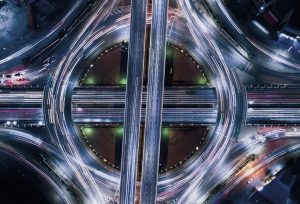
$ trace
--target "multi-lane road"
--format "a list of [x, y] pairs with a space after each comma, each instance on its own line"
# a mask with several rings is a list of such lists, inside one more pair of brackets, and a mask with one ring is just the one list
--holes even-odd
[[131, 0], [131, 6], [132, 10], [131, 14], [130, 29], [130, 34], [128, 50], [127, 79], [125, 99], [125, 109], [121, 114], [125, 112], [124, 127], [125, 129], [123, 137], [122, 151], [121, 168], [120, 195], [119, 200], [121, 204], [130, 204], [135, 202], [136, 182], [139, 142], [139, 135], [141, 119], [142, 96], [145, 50], [146, 29], [147, 5], [147, 0]]
[[[52, 142], [56, 147], [68, 173], [76, 183], [87, 203], [105, 203], [107, 197], [126, 203], [132, 203], [135, 198], [137, 139], [140, 122], [145, 120], [149, 127], [144, 156], [144, 185], [140, 186], [144, 195], [149, 193], [149, 197], [142, 196], [145, 202], [164, 201], [173, 199], [180, 203], [195, 203], [206, 196], [209, 190], [226, 178], [221, 169], [228, 169], [233, 162], [250, 152], [247, 148], [236, 151], [244, 154], [231, 153], [243, 124], [271, 124], [300, 124], [299, 100], [300, 102], [299, 88], [245, 89], [237, 75], [237, 69], [269, 82], [274, 79], [294, 83], [299, 82], [299, 73], [283, 73], [279, 76], [275, 69], [294, 71], [298, 65], [278, 56], [272, 57], [271, 53], [267, 52], [249, 40], [256, 53], [263, 55], [250, 62], [244, 50], [235, 48], [235, 42], [221, 30], [211, 24], [211, 20], [201, 14], [195, 6], [195, 1], [177, 0], [178, 8], [167, 7], [166, 1], [152, 1], [156, 8], [149, 12], [148, 24], [152, 22], [152, 31], [158, 35], [152, 39], [153, 53], [150, 57], [149, 72], [155, 67], [162, 72], [164, 57], [164, 45], [167, 40], [186, 49], [193, 58], [207, 68], [214, 88], [197, 88], [189, 87], [166, 88], [162, 99], [163, 84], [157, 84], [164, 74], [156, 72], [150, 80], [148, 89], [142, 89], [142, 84], [135, 80], [141, 73], [141, 66], [133, 63], [142, 64], [144, 52], [130, 53], [133, 49], [142, 48], [143, 41], [135, 39], [142, 36], [145, 29], [146, 1], [133, 1], [131, 16], [130, 7], [116, 8], [118, 1], [105, 0], [91, 5], [89, 12], [80, 20], [80, 24], [70, 30], [51, 53], [54, 60], [46, 67], [34, 65], [25, 71], [28, 78], [45, 78], [47, 83], [43, 85], [44, 89], [2, 89], [0, 93], [0, 121], [7, 126], [17, 126], [23, 123], [33, 123], [46, 126]], [[213, 125], [211, 134], [203, 151], [176, 171], [165, 175], [157, 176], [157, 162], [159, 135], [161, 124], [160, 117], [164, 123]], [[97, 163], [89, 150], [83, 147], [73, 123], [79, 124], [104, 123], [124, 123], [125, 117], [125, 138], [133, 136], [123, 148], [122, 173], [109, 170]], [[126, 93], [124, 88], [115, 88], [79, 87], [77, 80], [82, 68], [91, 63], [91, 59], [115, 44], [129, 39], [129, 60], [132, 56]], [[0, 60], [1, 67], [7, 67], [10, 62], [39, 51], [39, 47], [52, 40], [57, 32], [66, 26], [76, 14], [82, 1], [78, 1], [61, 23], [40, 39], [32, 42], [27, 46]], [[6, 129], [20, 141], [36, 145], [36, 140], [30, 135], [17, 133], [10, 129]], [[299, 147], [290, 145], [286, 150], [274, 152], [274, 159]], [[224, 8], [217, 9], [221, 1], [212, 1], [212, 5], [219, 12], [224, 12]], [[130, 25], [130, 17], [136, 18], [135, 24], [141, 20], [141, 26]], [[154, 154], [149, 162], [146, 157], [149, 152]], [[5, 146], [0, 145], [7, 153], [11, 150]], [[260, 67], [272, 66], [272, 71]], [[23, 159], [19, 154], [12, 152], [19, 159]], [[6, 131], [0, 131], [0, 135], [6, 135]], [[169, 22], [165, 21], [169, 11]], [[151, 124], [152, 120], [157, 120], [157, 124]], [[121, 177], [121, 184], [121, 194], [119, 187]], [[158, 193], [156, 198], [156, 183]], [[259, 146], [251, 143], [252, 147]], [[151, 103], [156, 106], [151, 108]], [[42, 169], [39, 165], [37, 169]]]
[[[208, 125], [215, 124], [217, 115], [217, 98], [215, 88], [179, 87], [167, 87], [164, 93], [164, 106], [162, 116], [164, 124], [198, 124]], [[246, 124], [255, 124], [259, 125], [270, 124], [292, 125], [300, 123], [300, 113], [298, 109], [300, 97], [298, 88], [263, 89], [247, 89], [247, 100], [248, 104]], [[73, 121], [78, 124], [115, 124], [124, 122], [124, 109], [125, 93], [124, 88], [94, 88], [90, 89], [84, 88], [75, 88], [72, 99], [72, 107]], [[9, 121], [11, 122], [16, 121], [19, 123], [32, 123], [37, 124], [39, 121], [43, 123], [43, 115], [42, 108], [43, 94], [42, 90], [38, 89], [23, 91], [16, 89], [2, 89], [0, 96], [1, 112], [0, 121], [5, 122]], [[141, 109], [141, 121], [145, 120], [146, 109]], [[143, 105], [146, 101], [146, 90], [143, 91], [142, 98]]]

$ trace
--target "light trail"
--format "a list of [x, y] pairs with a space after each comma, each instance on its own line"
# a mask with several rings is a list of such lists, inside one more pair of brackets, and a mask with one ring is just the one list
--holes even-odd
[[161, 135], [163, 100], [163, 98], [165, 75], [166, 46], [167, 40], [168, 5], [169, 0], [152, 0], [152, 18], [150, 42], [149, 53], [148, 78], [146, 111], [145, 120], [144, 146], [143, 149], [142, 172], [141, 203], [156, 203], [159, 162], [159, 158]]
[[124, 132], [122, 144], [121, 172], [120, 191], [120, 197], [119, 202], [122, 204], [132, 204], [135, 202], [136, 182], [139, 142], [139, 137], [141, 118], [141, 114], [143, 83], [143, 74], [145, 50], [146, 23], [147, 11], [147, 0], [131, 0], [131, 10], [130, 33], [128, 52], [127, 79], [125, 99], [125, 109]]
[[[237, 123], [236, 113], [242, 113], [244, 110], [237, 105], [244, 103], [241, 99], [243, 94], [243, 88], [238, 85], [238, 81], [236, 76], [231, 69], [219, 48], [219, 42], [214, 38], [219, 35], [212, 36], [210, 28], [205, 23], [197, 14], [189, 3], [179, 0], [182, 8], [187, 6], [183, 14], [187, 17], [189, 24], [189, 28], [192, 34], [187, 34], [187, 28], [184, 21], [180, 18], [176, 18], [168, 37], [171, 42], [176, 42], [187, 49], [195, 59], [204, 63], [207, 67], [211, 67], [212, 77], [217, 89], [216, 96], [218, 97], [211, 100], [217, 100], [219, 113], [215, 114], [217, 118], [217, 126], [212, 136], [209, 140], [210, 146], [200, 156], [189, 162], [178, 172], [173, 172], [169, 175], [161, 175], [158, 179], [158, 192], [157, 201], [165, 201], [178, 197], [181, 193], [185, 191], [184, 195], [181, 199], [182, 202], [192, 202], [200, 196], [204, 192], [198, 187], [201, 185], [208, 189], [220, 180], [219, 175], [215, 176], [208, 172], [210, 171], [214, 173], [219, 164], [209, 162], [209, 158], [220, 162], [220, 165], [226, 163], [225, 155], [230, 154], [229, 149], [231, 148], [226, 149], [226, 145], [231, 146], [233, 140], [234, 132], [238, 132], [239, 125]], [[73, 90], [72, 86], [76, 86], [73, 71], [76, 72], [76, 68], [77, 64], [81, 65], [81, 59], [87, 60], [89, 56], [94, 54], [115, 43], [128, 38], [129, 13], [124, 18], [116, 17], [117, 21], [114, 20], [106, 25], [105, 23], [98, 27], [98, 23], [105, 19], [111, 13], [114, 1], [106, 1], [105, 4], [93, 10], [91, 18], [83, 27], [72, 46], [66, 47], [66, 55], [61, 59], [56, 68], [55, 72], [47, 86], [44, 95], [43, 103], [45, 123], [51, 132], [51, 136], [55, 141], [63, 152], [61, 156], [66, 157], [66, 164], [70, 166], [70, 170], [77, 176], [81, 188], [86, 188], [88, 198], [87, 202], [91, 202], [98, 203], [106, 200], [107, 195], [112, 196], [116, 191], [120, 175], [103, 169], [97, 171], [92, 170], [97, 164], [91, 162], [86, 150], [81, 148], [70, 118], [72, 114], [70, 105], [76, 94], [71, 97]], [[19, 100], [29, 104], [32, 102], [37, 102], [38, 98], [26, 99], [19, 95]], [[253, 97], [254, 105], [257, 105], [265, 103], [262, 99]], [[212, 177], [208, 182], [204, 181], [203, 178]], [[115, 102], [120, 104], [125, 100], [120, 97], [120, 101]], [[287, 105], [289, 101], [294, 101], [290, 98], [285, 101]], [[191, 199], [186, 199], [190, 191]], [[280, 99], [272, 103], [280, 103]], [[170, 103], [172, 103], [172, 97], [170, 97]], [[8, 98], [2, 101], [9, 101]], [[195, 183], [191, 183], [195, 178]], [[212, 148], [213, 144], [217, 147]], [[267, 114], [268, 110], [263, 112]], [[221, 147], [219, 151], [216, 150]]]

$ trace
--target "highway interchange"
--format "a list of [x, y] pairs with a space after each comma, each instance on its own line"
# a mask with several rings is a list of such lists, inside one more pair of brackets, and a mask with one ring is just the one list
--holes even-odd
[[[261, 149], [264, 144], [255, 137], [250, 140], [239, 139], [239, 134], [244, 125], [272, 125], [293, 126], [300, 124], [299, 96], [299, 72], [300, 64], [270, 52], [248, 38], [242, 39], [243, 33], [230, 17], [221, 0], [209, 1], [212, 11], [220, 15], [225, 22], [239, 33], [239, 37], [232, 38], [199, 11], [200, 0], [177, 0], [178, 8], [168, 7], [168, 1], [152, 0], [152, 12], [146, 16], [147, 1], [132, 1], [134, 12], [130, 12], [130, 7], [117, 8], [117, 0], [106, 0], [94, 2], [82, 0], [48, 33], [0, 60], [1, 71], [5, 71], [25, 55], [31, 55], [41, 50], [42, 44], [48, 44], [54, 40], [57, 32], [61, 29], [67, 29], [65, 36], [58, 40], [55, 48], [51, 55], [55, 59], [45, 67], [42, 59], [26, 68], [26, 75], [34, 81], [46, 76], [47, 82], [43, 88], [2, 88], [0, 94], [0, 120], [3, 126], [0, 130], [0, 151], [28, 165], [45, 178], [56, 190], [65, 203], [106, 203], [110, 202], [133, 203], [137, 196], [136, 185], [141, 191], [141, 203], [163, 202], [168, 203], [193, 203], [216, 202], [231, 191], [241, 185], [247, 177], [247, 172], [234, 172], [246, 157]], [[212, 128], [207, 144], [200, 154], [195, 156], [175, 172], [158, 175], [158, 161], [161, 123], [176, 124], [209, 124]], [[78, 84], [78, 78], [84, 65], [91, 63], [91, 59], [120, 41], [129, 41], [129, 72], [126, 88], [99, 88], [95, 87], [81, 88]], [[121, 172], [112, 171], [98, 164], [91, 155], [91, 151], [83, 147], [74, 123], [80, 124], [115, 123], [124, 124], [125, 129]], [[212, 87], [167, 89], [163, 87], [165, 50], [167, 40], [187, 50], [194, 59], [208, 67], [212, 83]], [[275, 140], [290, 141], [283, 147], [266, 153], [256, 161], [253, 172], [281, 159], [286, 155], [300, 150], [298, 134], [290, 137], [283, 131], [263, 135], [269, 144]], [[64, 181], [64, 185], [48, 170], [28, 155], [24, 155], [21, 148], [11, 148], [5, 141], [12, 141], [34, 146], [41, 151], [47, 153], [55, 162], [56, 172]], [[152, 22], [149, 67], [154, 73], [149, 74], [148, 89], [143, 89], [141, 81], [143, 71], [141, 67], [144, 62], [144, 43], [146, 24]], [[146, 122], [146, 137], [144, 149], [142, 180], [136, 183], [136, 172], [139, 128], [141, 120]], [[290, 84], [283, 87], [245, 87], [239, 79], [238, 70], [275, 84]], [[32, 124], [46, 127], [50, 137], [50, 141], [19, 128], [24, 124]], [[77, 8], [88, 4], [89, 8], [70, 30], [65, 23], [73, 21]], [[82, 196], [75, 199], [71, 196], [63, 185], [72, 186]], [[210, 193], [213, 188], [226, 180], [222, 193]], [[120, 106], [111, 110], [105, 107], [108, 103]], [[255, 57], [250, 59], [249, 52]], [[134, 53], [130, 50], [141, 50]], [[181, 107], [170, 107], [175, 104]], [[147, 108], [141, 108], [145, 103]]]

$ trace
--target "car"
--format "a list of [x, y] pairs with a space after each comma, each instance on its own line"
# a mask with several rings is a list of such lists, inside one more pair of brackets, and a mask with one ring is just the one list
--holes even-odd
[[259, 191], [263, 190], [264, 186], [262, 185], [258, 185], [257, 187], [256, 185], [256, 190]]
[[253, 179], [251, 178], [246, 182], [249, 184], [253, 182]]
[[4, 85], [13, 85], [14, 84], [13, 80], [8, 79], [4, 81]]
[[16, 79], [14, 84], [19, 85], [26, 85], [30, 84], [30, 80], [25, 78], [18, 78], [20, 79]]
[[264, 143], [267, 139], [261, 135], [257, 135], [255, 136], [257, 140], [261, 143]]

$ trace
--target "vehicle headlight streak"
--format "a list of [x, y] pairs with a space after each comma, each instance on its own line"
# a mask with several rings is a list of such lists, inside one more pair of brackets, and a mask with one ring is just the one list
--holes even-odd
[[[258, 152], [264, 151], [263, 147], [264, 147], [265, 143], [262, 143], [258, 138], [253, 139], [248, 139], [240, 142], [230, 151], [230, 155], [227, 159], [224, 169], [231, 169], [231, 170], [223, 174], [221, 178], [215, 182], [214, 186], [223, 182], [225, 185], [222, 192], [217, 192], [217, 194], [213, 195], [206, 193], [213, 188], [206, 189], [202, 201], [211, 202], [212, 200], [216, 201], [220, 201], [221, 197], [228, 194], [245, 180], [245, 178], [249, 177], [252, 173], [256, 172], [264, 166], [268, 165], [275, 161], [274, 158], [278, 158], [279, 156], [274, 155], [276, 152], [280, 152], [281, 157], [289, 154], [300, 148], [294, 145], [296, 144], [286, 144], [284, 148], [283, 147], [277, 148], [274, 151], [266, 152], [267, 155], [273, 155], [272, 158], [267, 157], [263, 157], [258, 164], [252, 165], [251, 169], [247, 170], [247, 171], [241, 175], [235, 172], [240, 166], [243, 163], [244, 159], [242, 159], [252, 154], [259, 154]], [[267, 142], [266, 143], [270, 143], [280, 141], [296, 141], [300, 139], [300, 135], [290, 138], [283, 135], [279, 136], [275, 133], [271, 131], [265, 134], [269, 136], [266, 136], [265, 138]], [[268, 158], [268, 160], [264, 161], [263, 158]], [[263, 166], [261, 166], [261, 162], [264, 162]], [[213, 196], [208, 200], [207, 200], [209, 196]], [[285, 151], [287, 147], [288, 151]]]
[[72, 15], [75, 15], [77, 10], [81, 6], [85, 5], [86, 1], [84, 0], [79, 0], [79, 1], [75, 3], [72, 7], [55, 26], [50, 29], [47, 34], [41, 37], [36, 39], [32, 42], [29, 42], [29, 43], [12, 54], [2, 59], [0, 59], [0, 65], [1, 65], [19, 57], [36, 47], [40, 45], [42, 46], [44, 44], [48, 42], [53, 38], [55, 38], [58, 32], [63, 28], [64, 24], [66, 24], [67, 21], [72, 21]]
[[[159, 179], [158, 187], [160, 190], [158, 197], [159, 200], [168, 198], [178, 191], [179, 189], [183, 189], [185, 184], [189, 182], [192, 178], [192, 176], [187, 177], [186, 179], [184, 175], [180, 176], [176, 176], [174, 177], [172, 176], [168, 178], [164, 179], [165, 178]], [[177, 183], [176, 184], [172, 186], [171, 190], [169, 191], [164, 184], [165, 183], [166, 183], [168, 187], [173, 181]], [[222, 79], [225, 77], [219, 77], [216, 73], [218, 73], [218, 70], [212, 70], [215, 74], [216, 78]], [[70, 69], [74, 69], [75, 64], [73, 63], [69, 63]], [[222, 81], [218, 79], [218, 86], [223, 86]], [[215, 65], [214, 64], [211, 60], [207, 60], [207, 63], [212, 65], [213, 66]], [[210, 58], [204, 55], [202, 57], [206, 59], [210, 59]], [[53, 114], [53, 116], [55, 112], [55, 108], [52, 108]], [[171, 192], [171, 193], [168, 197], [164, 196], [166, 195]], [[62, 114], [62, 117], [66, 117], [59, 111], [60, 113], [58, 114]], [[104, 42], [108, 44], [114, 41], [110, 42]], [[62, 62], [60, 67], [64, 66]], [[60, 124], [57, 124], [57, 127], [60, 127]], [[221, 130], [219, 127], [219, 131], [221, 135]], [[196, 171], [192, 174], [194, 175], [197, 173]], [[76, 58], [76, 55], [72, 55], [72, 56]], [[54, 77], [52, 78], [56, 79], [59, 77]], [[221, 98], [222, 98], [226, 95], [222, 95]], [[57, 76], [62, 76], [59, 74], [57, 74]], [[63, 126], [62, 126], [61, 128], [67, 128]], [[194, 167], [198, 165], [193, 165], [193, 169]], [[63, 95], [61, 99], [65, 98], [64, 97]], [[68, 83], [67, 83], [63, 85], [68, 85]], [[223, 94], [221, 91], [219, 94]], [[56, 98], [56, 101], [60, 100]], [[65, 79], [64, 81], [69, 81]], [[209, 155], [207, 151], [206, 153], [208, 155]], [[198, 161], [202, 160], [200, 158]], [[216, 151], [216, 148], [213, 150]], [[66, 73], [66, 71], [62, 73]], [[50, 92], [52, 91], [50, 88]], [[218, 62], [217, 65], [219, 66]], [[174, 39], [173, 39], [173, 40], [177, 41]], [[63, 76], [62, 79], [64, 79]], [[228, 120], [227, 123], [229, 123]], [[191, 168], [190, 171], [192, 170], [193, 171]], [[119, 35], [118, 38], [120, 37]], [[83, 56], [82, 54], [81, 57]]]
[[[67, 61], [71, 59], [66, 57], [65, 60], [60, 63], [60, 65], [59, 69], [63, 69], [61, 68], [64, 67], [70, 71], [61, 71], [66, 75], [64, 76], [56, 72], [56, 76], [60, 76], [60, 79], [57, 78], [59, 77], [53, 77], [53, 79], [51, 80], [61, 80], [60, 85], [55, 86], [55, 87], [62, 86], [62, 85], [67, 86], [71, 85], [71, 83], [64, 83], [68, 81], [67, 78], [72, 76], [69, 75], [75, 67], [76, 63]], [[63, 91], [60, 95], [56, 95], [55, 93], [55, 89], [50, 89], [45, 91], [45, 96], [44, 100], [49, 101], [52, 103], [56, 102], [49, 100], [49, 96], [50, 98], [54, 98], [56, 97], [55, 101], [57, 101], [56, 103], [60, 103], [61, 102], [57, 102], [65, 99], [65, 95]], [[117, 29], [115, 33], [111, 33], [112, 37], [109, 38], [109, 40], [106, 40], [101, 49], [106, 46], [107, 48], [112, 43], [116, 43], [116, 40], [123, 39], [125, 34], [122, 30], [120, 33]], [[61, 107], [58, 106], [58, 110], [55, 109], [54, 106], [50, 106], [51, 111], [50, 114], [54, 116], [56, 116], [55, 117], [54, 121], [61, 120], [61, 122], [63, 117], [68, 117], [68, 115], [64, 115], [63, 111], [62, 111]], [[106, 174], [101, 174], [102, 178], [98, 178], [96, 177], [96, 179], [101, 179], [96, 181], [98, 185], [100, 183], [97, 181], [103, 180], [111, 184], [108, 186], [115, 186], [117, 182], [115, 181], [119, 178], [117, 177], [112, 177], [108, 175], [110, 174], [104, 175]], [[67, 125], [66, 125], [64, 121], [63, 123], [59, 123], [55, 125], [58, 130], [65, 129], [68, 127], [71, 129], [73, 128]], [[84, 50], [80, 49], [77, 49], [81, 54], [77, 54], [81, 57], [76, 57], [78, 56], [73, 54], [74, 60], [76, 60], [79, 58], [84, 57], [87, 55], [81, 53]], [[164, 179], [160, 179], [159, 184], [158, 182], [159, 187], [158, 188], [160, 189], [165, 188], [163, 184]], [[178, 186], [183, 185], [183, 184], [185, 180], [180, 181], [177, 177], [176, 180]], [[75, 140], [70, 135], [68, 139], [70, 139]], [[122, 29], [128, 29], [124, 27], [126, 26], [121, 26]], [[88, 49], [84, 51], [87, 52], [85, 53], [90, 53]], [[62, 133], [54, 132], [56, 134], [60, 135]], [[102, 183], [102, 187], [105, 187], [106, 185]], [[176, 38], [175, 33], [172, 37]], [[96, 176], [100, 172], [98, 172], [94, 174], [96, 175]], [[46, 92], [51, 93], [50, 96]], [[174, 180], [173, 179], [167, 181], [169, 181], [170, 182]], [[91, 36], [86, 36], [90, 39]], [[65, 64], [68, 64], [68, 67], [65, 66]], [[163, 191], [166, 192], [167, 188]], [[100, 38], [101, 36], [102, 35], [97, 36]], [[62, 143], [64, 142], [60, 141], [58, 142]], [[45, 111], [46, 113], [47, 109], [47, 107]], [[76, 135], [74, 134], [69, 134], [72, 135]], [[113, 188], [110, 189], [113, 191]], [[84, 43], [82, 43], [83, 47]], [[97, 44], [94, 46], [98, 46]], [[176, 39], [172, 39], [175, 40], [176, 42]], [[63, 90], [64, 88], [60, 89]], [[184, 177], [179, 178], [181, 179]], [[56, 129], [55, 130], [52, 131], [56, 131]], [[103, 35], [105, 34], [104, 32]], [[122, 34], [121, 36], [119, 35]], [[85, 43], [87, 42], [86, 40]], [[90, 48], [93, 49], [95, 48]]]
[[[200, 200], [204, 200], [207, 195], [204, 190], [212, 188], [214, 184], [229, 174], [226, 172], [218, 172], [217, 176], [212, 175], [216, 169], [225, 166], [227, 170], [233, 165], [232, 161], [228, 164], [227, 157], [230, 153], [233, 142], [232, 138], [236, 136], [241, 124], [238, 124], [244, 110], [244, 102], [242, 98], [244, 91], [241, 87], [236, 75], [232, 69], [228, 67], [220, 50], [214, 38], [211, 30], [200, 20], [197, 12], [193, 8], [190, 1], [177, 0], [188, 22], [188, 25], [195, 44], [191, 46], [191, 36], [187, 34], [181, 34], [186, 32], [182, 27], [175, 25], [177, 33], [172, 30], [168, 33], [169, 40], [180, 43], [188, 48], [192, 55], [200, 55], [195, 58], [203, 60], [209, 65], [212, 77], [217, 89], [218, 103], [218, 115], [217, 124], [209, 144], [201, 155], [188, 166], [171, 175], [164, 175], [159, 178], [158, 187], [158, 201], [166, 201], [183, 194], [178, 203], [195, 203]], [[99, 22], [107, 18], [113, 7], [116, 2], [107, 0], [93, 10], [92, 14], [73, 42], [65, 56], [59, 63], [50, 80], [44, 94], [44, 102], [43, 106], [44, 110], [45, 122], [52, 137], [61, 149], [63, 157], [81, 185], [79, 189], [86, 189], [87, 199], [89, 203], [105, 203], [105, 193], [115, 192], [118, 187], [119, 177], [118, 173], [110, 174], [105, 171], [96, 170], [86, 162], [87, 156], [84, 152], [80, 150], [75, 131], [68, 111], [67, 102], [71, 102], [66, 93], [74, 87], [72, 73], [78, 64], [88, 56], [97, 50], [101, 50], [105, 47], [124, 39], [128, 39], [128, 20], [130, 16], [128, 14], [116, 20], [118, 26], [114, 25], [98, 26]], [[39, 146], [48, 146], [42, 141], [29, 135], [23, 135], [19, 140]], [[104, 37], [109, 34], [111, 37]], [[190, 41], [188, 43], [180, 41]], [[174, 12], [178, 16], [178, 12]], [[252, 147], [245, 145], [244, 147]], [[203, 178], [211, 178], [206, 180]]]
[[[108, 2], [107, 0], [101, 4], [93, 14], [86, 25], [85, 25], [76, 39], [70, 47], [68, 53], [64, 56], [69, 56], [63, 60], [56, 69], [51, 80], [48, 84], [48, 86], [45, 91], [45, 98], [47, 98], [48, 94], [53, 95], [54, 101], [50, 100], [52, 103], [44, 105], [46, 116], [48, 113], [47, 107], [50, 106], [50, 110], [54, 118], [53, 124], [48, 124], [49, 132], [53, 134], [57, 141], [70, 168], [74, 173], [88, 195], [88, 203], [105, 203], [105, 199], [103, 194], [96, 183], [89, 170], [85, 166], [78, 164], [74, 165], [68, 157], [68, 153], [81, 163], [84, 163], [75, 142], [73, 138], [75, 134], [71, 133], [70, 127], [66, 120], [64, 103], [67, 90], [71, 88], [72, 84], [68, 84], [70, 77], [71, 71], [81, 58], [81, 47], [83, 47], [86, 42], [86, 37], [89, 36], [97, 25], [98, 20], [103, 20], [110, 12], [117, 1]], [[46, 120], [46, 124], [50, 122]]]
[[[30, 158], [30, 156], [20, 152], [16, 149], [6, 144], [1, 141], [0, 144], [0, 152], [1, 152], [17, 160], [21, 163], [27, 167], [28, 167], [37, 173], [57, 192], [58, 192], [59, 197], [66, 203], [72, 203], [72, 199], [68, 196], [69, 194], [61, 188], [60, 184], [57, 180], [53, 179], [49, 173], [45, 172], [43, 168], [38, 162], [32, 161], [33, 159]], [[7, 136], [15, 136], [15, 140], [24, 142], [36, 145], [38, 145], [38, 147], [41, 147], [41, 140], [30, 135], [30, 134], [15, 130], [11, 129], [0, 129], [0, 135], [1, 139], [6, 139]]]
[[[256, 41], [247, 36], [245, 36], [245, 39], [256, 48], [257, 48], [257, 50], [270, 58], [284, 65], [298, 69], [300, 69], [300, 64], [295, 63], [280, 55], [278, 55], [270, 50], [266, 48], [261, 45]], [[241, 30], [236, 24], [228, 12], [224, 5], [223, 0], [216, 0], [214, 1], [216, 5], [216, 7], [217, 5], [226, 17], [227, 19], [242, 37], [243, 33], [244, 34]]]
[[234, 176], [234, 177], [230, 179], [229, 184], [227, 184], [223, 193], [220, 193], [213, 199], [217, 201], [217, 200], [222, 199], [220, 198], [226, 196], [234, 189], [235, 189], [242, 184], [242, 183], [246, 181], [244, 180], [254, 173], [259, 171], [265, 167], [281, 159], [285, 156], [291, 154], [295, 152], [299, 152], [300, 150], [300, 146], [299, 144], [295, 144], [284, 148], [278, 149], [267, 154], [272, 156], [265, 158], [265, 157], [259, 161], [259, 163], [254, 166], [254, 167], [249, 170], [251, 171], [247, 171], [243, 174], [238, 176]]
[[[187, 189], [179, 200], [179, 203], [195, 203], [201, 199], [201, 195], [192, 192], [197, 192], [203, 184], [204, 180], [204, 176], [208, 180], [214, 170], [221, 166], [225, 159], [232, 145], [231, 137], [235, 136], [240, 127], [236, 122], [236, 118], [240, 117], [238, 114], [237, 110], [241, 109], [238, 102], [240, 92], [242, 92], [240, 85], [237, 81], [234, 72], [228, 68], [218, 47], [210, 36], [205, 26], [199, 19], [196, 12], [192, 7], [190, 1], [177, 0], [188, 22], [188, 25], [196, 43], [200, 47], [210, 48], [210, 51], [204, 50], [214, 65], [211, 69], [215, 69], [215, 73], [217, 73], [220, 78], [216, 84], [217, 93], [219, 98], [219, 112], [214, 137], [211, 142], [212, 146], [208, 146], [203, 155], [206, 155], [204, 162], [198, 163], [198, 167], [195, 166], [196, 172], [192, 174], [195, 178], [191, 181], [191, 185]], [[196, 196], [191, 197], [191, 194]]]

